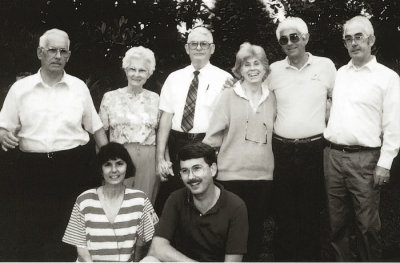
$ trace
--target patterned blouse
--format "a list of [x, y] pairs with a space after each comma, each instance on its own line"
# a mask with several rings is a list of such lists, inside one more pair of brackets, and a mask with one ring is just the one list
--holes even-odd
[[109, 221], [103, 209], [96, 189], [91, 189], [84, 192], [78, 197], [75, 204], [67, 227], [63, 238], [63, 242], [79, 247], [88, 249], [93, 261], [100, 261], [125, 262], [132, 259], [135, 245], [138, 237], [147, 242], [152, 239], [158, 218], [148, 198], [142, 191], [126, 188], [123, 201], [119, 211], [113, 223]]
[[104, 130], [110, 130], [110, 141], [114, 141], [122, 144], [129, 143], [138, 143], [142, 145], [156, 145], [156, 130], [158, 126], [159, 116], [158, 103], [159, 105], [159, 95], [155, 93], [145, 89], [140, 94], [136, 95], [127, 92], [121, 88], [116, 90], [110, 91], [104, 94], [101, 104], [99, 114], [104, 126]]

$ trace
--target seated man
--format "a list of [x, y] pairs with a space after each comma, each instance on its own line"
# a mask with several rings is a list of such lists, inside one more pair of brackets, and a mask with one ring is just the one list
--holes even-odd
[[220, 185], [213, 182], [217, 174], [216, 155], [213, 148], [200, 142], [183, 146], [178, 155], [180, 162], [180, 173], [182, 180], [186, 187], [173, 192], [166, 202], [147, 257], [142, 261], [241, 261], [247, 247], [248, 227], [247, 209], [244, 202], [236, 195], [226, 190]]

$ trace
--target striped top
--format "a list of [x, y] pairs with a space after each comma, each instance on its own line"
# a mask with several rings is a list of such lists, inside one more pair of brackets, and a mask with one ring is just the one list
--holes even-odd
[[102, 207], [98, 194], [97, 189], [91, 189], [86, 191], [79, 195], [74, 206], [69, 222], [62, 240], [64, 242], [79, 247], [88, 249], [93, 261], [100, 261], [125, 262], [131, 260], [134, 250], [134, 246], [138, 236], [145, 242], [149, 241], [153, 238], [155, 224], [158, 222], [158, 218], [146, 194], [138, 190], [127, 188], [126, 187], [121, 207], [113, 223], [109, 221]]

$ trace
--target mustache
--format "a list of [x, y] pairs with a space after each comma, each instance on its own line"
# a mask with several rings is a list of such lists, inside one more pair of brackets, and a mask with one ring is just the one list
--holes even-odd
[[195, 178], [189, 180], [188, 179], [187, 184], [197, 183], [201, 182], [201, 179]]

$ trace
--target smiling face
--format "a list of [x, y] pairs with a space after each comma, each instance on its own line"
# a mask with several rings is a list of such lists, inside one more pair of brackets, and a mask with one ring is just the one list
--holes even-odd
[[251, 57], [244, 60], [240, 70], [240, 73], [244, 80], [244, 82], [253, 83], [262, 83], [263, 80], [266, 73], [266, 69], [262, 63], [258, 58], [254, 57]]
[[130, 63], [129, 67], [125, 68], [125, 71], [128, 82], [128, 85], [132, 87], [138, 87], [142, 88], [150, 76], [149, 70], [148, 67], [148, 62], [141, 58], [133, 58]]
[[349, 55], [352, 59], [354, 64], [358, 66], [361, 66], [369, 62], [372, 56], [371, 51], [373, 45], [375, 41], [375, 37], [373, 35], [369, 37], [362, 23], [354, 22], [349, 24], [348, 24], [345, 30], [344, 35], [344, 39], [352, 39], [352, 41], [345, 42], [345, 46], [348, 51]]
[[[200, 69], [208, 63], [211, 56], [214, 52], [215, 49], [215, 45], [211, 42], [213, 42], [212, 37], [205, 32], [203, 31], [207, 29], [201, 28], [195, 28], [191, 33], [188, 38], [187, 43], [186, 45], [185, 43], [185, 49], [190, 58], [191, 61], [194, 66], [198, 66], [199, 68], [197, 69]], [[208, 48], [202, 48], [200, 44], [198, 44], [203, 42], [205, 42], [210, 44]], [[195, 49], [191, 49], [189, 44], [188, 43], [198, 43], [197, 47]]]
[[125, 161], [119, 158], [115, 158], [117, 159], [106, 161], [102, 166], [102, 172], [105, 183], [106, 184], [114, 185], [121, 184], [122, 184], [125, 178], [127, 167], [127, 165]]
[[180, 172], [182, 180], [187, 188], [190, 190], [193, 195], [202, 195], [206, 194], [211, 191], [213, 184], [214, 186], [213, 178], [216, 174], [217, 168], [215, 162], [210, 166], [205, 162], [204, 158], [198, 158], [194, 159], [190, 159], [185, 161], [180, 161], [181, 168]]
[[[307, 44], [309, 39], [308, 34], [302, 36], [300, 32], [295, 29], [289, 29], [291, 28], [282, 30], [280, 36], [283, 37], [287, 37], [289, 41], [288, 42], [287, 44], [283, 45], [281, 45], [282, 49], [284, 52], [289, 58], [289, 59], [294, 58], [300, 58], [304, 56], [306, 52], [305, 48]], [[290, 35], [291, 35], [296, 33], [298, 37], [299, 35], [299, 41], [295, 43], [290, 40]]]
[[[68, 45], [68, 39], [61, 35], [56, 33], [48, 35], [45, 46], [37, 48], [37, 56], [41, 62], [41, 66], [42, 70], [53, 73], [62, 73], [66, 64], [69, 60], [70, 54], [63, 56], [59, 50], [69, 50]], [[51, 50], [58, 49], [57, 54], [51, 54]]]

